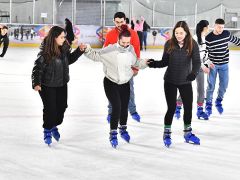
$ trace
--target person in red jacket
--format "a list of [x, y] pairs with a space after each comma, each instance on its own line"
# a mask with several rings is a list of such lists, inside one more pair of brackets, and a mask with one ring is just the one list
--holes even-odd
[[[121, 26], [122, 24], [126, 24], [126, 17], [124, 13], [122, 12], [117, 12], [116, 14], [115, 12], [114, 18], [115, 28], [110, 31], [106, 34], [106, 38], [104, 43], [104, 47], [108, 46], [110, 44], [115, 44], [118, 40], [119, 33], [122, 31]], [[140, 115], [137, 113], [136, 108], [134, 90], [134, 84], [133, 77], [130, 81], [130, 98], [128, 106], [128, 109], [133, 119], [137, 121], [138, 122], [140, 122]], [[133, 30], [129, 28], [128, 30], [130, 31], [131, 35], [131, 39], [130, 43], [134, 48], [137, 58], [140, 58], [140, 42], [137, 33]], [[108, 109], [108, 114], [107, 119], [109, 123], [111, 119], [112, 108], [111, 104], [109, 102]], [[134, 69], [133, 67], [134, 75], [137, 75], [138, 71], [138, 69]]]

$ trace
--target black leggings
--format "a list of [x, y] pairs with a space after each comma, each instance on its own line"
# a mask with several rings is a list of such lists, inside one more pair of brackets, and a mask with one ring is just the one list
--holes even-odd
[[121, 85], [115, 83], [111, 81], [105, 77], [104, 80], [104, 85], [105, 93], [109, 101], [112, 105], [112, 111], [110, 123], [110, 129], [112, 130], [116, 130], [118, 126], [118, 122], [120, 121], [120, 125], [127, 125], [128, 111], [128, 105], [130, 94], [130, 87], [129, 82]]
[[178, 89], [182, 99], [184, 110], [184, 114], [183, 118], [184, 122], [185, 125], [189, 125], [191, 124], [192, 116], [192, 109], [193, 97], [192, 84], [176, 85], [169, 83], [165, 81], [164, 83], [164, 87], [165, 95], [167, 103], [168, 109], [164, 119], [164, 124], [167, 125], [171, 125], [175, 111], [176, 107], [177, 89]]
[[67, 85], [66, 85], [62, 87], [49, 87], [43, 86], [41, 87], [41, 91], [39, 91], [43, 104], [44, 108], [43, 109], [43, 128], [51, 130], [54, 126], [60, 125], [63, 121], [65, 111], [67, 107]]

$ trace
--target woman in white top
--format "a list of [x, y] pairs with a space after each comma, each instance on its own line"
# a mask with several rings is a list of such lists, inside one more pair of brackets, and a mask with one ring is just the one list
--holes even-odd
[[128, 142], [130, 141], [130, 137], [127, 131], [128, 104], [130, 95], [130, 87], [129, 82], [133, 75], [132, 67], [140, 68], [142, 69], [148, 67], [147, 64], [148, 64], [146, 60], [138, 60], [132, 45], [130, 45], [131, 35], [130, 31], [127, 29], [127, 25], [122, 25], [122, 30], [118, 38], [119, 39], [117, 43], [108, 46], [98, 51], [93, 50], [89, 45], [82, 45], [82, 51], [84, 48], [86, 56], [94, 61], [102, 62], [105, 76], [104, 81], [104, 87], [105, 93], [109, 101], [112, 105], [112, 113], [110, 121], [110, 137], [109, 139], [112, 147], [116, 148], [118, 144], [117, 134], [118, 123], [119, 125], [119, 132], [121, 136], [124, 140]]

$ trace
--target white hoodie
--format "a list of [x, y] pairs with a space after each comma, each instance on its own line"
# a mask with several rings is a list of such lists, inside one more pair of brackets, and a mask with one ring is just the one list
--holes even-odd
[[133, 74], [132, 66], [133, 67], [134, 67], [142, 69], [148, 67], [145, 61], [146, 60], [138, 60], [134, 51], [134, 49], [132, 45], [128, 46], [130, 47], [125, 48], [121, 46], [117, 43], [113, 44], [111, 44], [104, 48], [99, 51], [93, 50], [88, 44], [84, 54], [86, 55], [86, 56], [94, 61], [99, 61], [103, 63], [103, 69], [106, 77], [113, 82], [117, 83], [118, 84], [122, 84], [126, 83], [132, 78]]

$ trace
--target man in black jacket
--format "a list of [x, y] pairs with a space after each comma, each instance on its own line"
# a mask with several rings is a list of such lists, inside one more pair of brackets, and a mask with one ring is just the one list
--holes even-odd
[[8, 34], [8, 27], [6, 26], [0, 26], [0, 46], [1, 46], [3, 42], [3, 49], [1, 55], [0, 53], [0, 57], [4, 57], [5, 54], [7, 50], [9, 45], [9, 40], [7, 32]]

